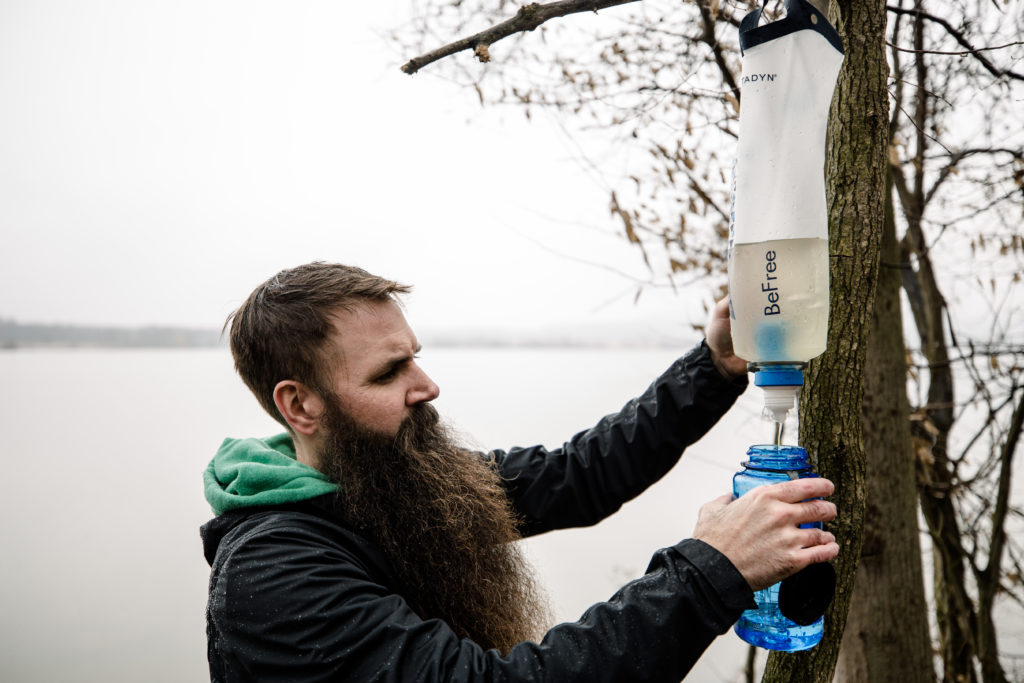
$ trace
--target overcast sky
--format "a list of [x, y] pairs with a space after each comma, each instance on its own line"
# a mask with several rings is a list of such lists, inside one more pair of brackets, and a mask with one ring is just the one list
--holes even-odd
[[384, 35], [409, 19], [405, 0], [354, 2], [0, 0], [0, 316], [26, 321], [94, 324], [219, 326], [255, 285], [282, 268], [317, 259], [351, 263], [414, 285], [409, 317], [428, 328], [502, 326], [529, 329], [563, 324], [630, 325], [686, 335], [691, 318], [700, 322], [699, 291], [687, 297], [651, 290], [633, 305], [634, 284], [597, 263], [639, 276], [646, 274], [638, 253], [612, 234], [606, 189], [587, 177], [578, 161], [579, 152], [549, 119], [530, 123], [515, 108], [481, 108], [474, 94], [427, 71], [410, 78], [397, 69], [406, 57]]

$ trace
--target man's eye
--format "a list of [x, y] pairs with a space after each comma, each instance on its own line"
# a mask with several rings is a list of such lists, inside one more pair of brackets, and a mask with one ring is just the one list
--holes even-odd
[[397, 373], [397, 368], [393, 368], [383, 374], [378, 376], [375, 380], [375, 382], [380, 383], [386, 383], [390, 381], [396, 377]]
[[407, 365], [420, 356], [414, 354], [411, 358], [402, 360], [393, 364], [387, 371], [374, 378], [373, 382], [380, 384], [385, 384], [395, 379]]

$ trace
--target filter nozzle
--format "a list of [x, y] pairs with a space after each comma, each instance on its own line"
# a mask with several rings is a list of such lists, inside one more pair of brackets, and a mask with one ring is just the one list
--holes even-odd
[[799, 386], [781, 386], [763, 386], [764, 396], [764, 409], [766, 414], [770, 414], [773, 420], [778, 423], [784, 422], [788, 413], [795, 406], [795, 400], [800, 388]]
[[796, 398], [803, 384], [803, 378], [802, 369], [806, 364], [767, 364], [751, 363], [749, 367], [755, 374], [754, 381], [755, 385], [761, 387], [764, 393], [764, 409], [766, 414], [770, 414], [773, 420], [779, 423], [784, 422], [787, 414], [794, 407]]

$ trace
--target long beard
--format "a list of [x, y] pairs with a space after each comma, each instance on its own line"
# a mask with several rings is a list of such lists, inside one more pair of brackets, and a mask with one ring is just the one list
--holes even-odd
[[339, 502], [348, 520], [389, 558], [402, 585], [402, 594], [421, 617], [444, 619], [460, 637], [469, 638], [485, 649], [496, 648], [505, 653], [517, 642], [538, 638], [548, 613], [518, 544], [517, 520], [496, 469], [478, 455], [456, 446], [434, 408], [426, 403], [416, 407], [393, 438], [368, 431], [345, 415], [337, 402], [331, 402], [324, 417], [327, 438], [319, 455], [319, 468], [340, 486]]

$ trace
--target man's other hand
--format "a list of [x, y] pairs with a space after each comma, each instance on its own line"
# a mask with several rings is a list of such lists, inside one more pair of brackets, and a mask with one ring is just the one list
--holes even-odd
[[731, 380], [745, 375], [747, 371], [747, 361], [735, 355], [731, 335], [731, 323], [729, 315], [729, 298], [724, 298], [718, 302], [713, 309], [706, 330], [706, 341], [711, 353], [712, 360], [715, 366], [724, 377]]
[[768, 587], [810, 564], [829, 561], [837, 556], [839, 548], [832, 533], [817, 528], [801, 529], [799, 525], [814, 522], [828, 522], [836, 517], [836, 508], [833, 503], [818, 499], [832, 494], [835, 485], [825, 478], [804, 478], [775, 484], [756, 487], [736, 500], [728, 494], [707, 503], [701, 509], [693, 537], [709, 544], [727, 557], [755, 591]]

